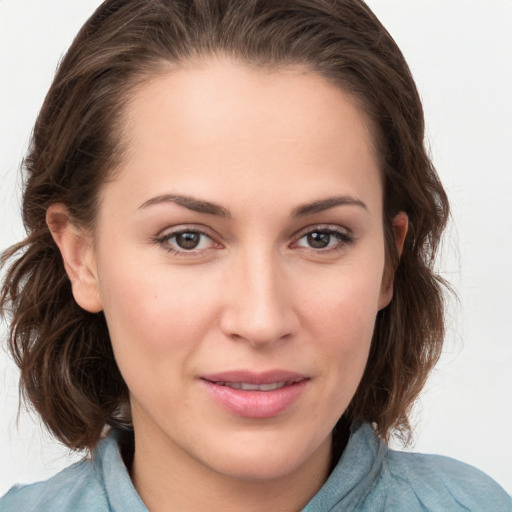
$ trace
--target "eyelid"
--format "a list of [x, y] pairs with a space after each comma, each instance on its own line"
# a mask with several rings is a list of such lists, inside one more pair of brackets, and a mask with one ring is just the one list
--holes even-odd
[[296, 232], [292, 237], [295, 240], [302, 238], [303, 236], [316, 231], [325, 231], [329, 232], [338, 233], [342, 235], [346, 235], [348, 237], [354, 238], [354, 234], [351, 229], [334, 224], [324, 224], [313, 224], [305, 227]]
[[212, 238], [218, 238], [218, 235], [209, 228], [203, 225], [199, 224], [180, 224], [173, 226], [169, 226], [161, 230], [156, 236], [157, 238], [166, 237], [185, 232], [195, 232], [203, 234]]
[[347, 246], [355, 243], [356, 237], [351, 229], [337, 225], [329, 224], [315, 224], [303, 228], [296, 233], [293, 237], [292, 247], [306, 235], [316, 232], [326, 232], [338, 237], [339, 243], [334, 247], [318, 249], [305, 247], [300, 247], [300, 249], [317, 254], [333, 252], [341, 250]]
[[[222, 248], [222, 244], [218, 240], [220, 237], [210, 229], [202, 225], [186, 224], [165, 228], [150, 241], [173, 255], [182, 256], [201, 256], [207, 251], [214, 248]], [[173, 248], [168, 242], [169, 239], [181, 233], [197, 233], [210, 239], [212, 243], [212, 247], [186, 250], [185, 249]]]

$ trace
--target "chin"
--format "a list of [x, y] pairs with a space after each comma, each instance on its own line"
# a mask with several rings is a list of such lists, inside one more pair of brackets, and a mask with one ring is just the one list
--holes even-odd
[[205, 461], [210, 468], [227, 477], [250, 481], [263, 481], [276, 480], [290, 475], [306, 465], [313, 464], [328, 465], [330, 460], [331, 440], [330, 435], [324, 441], [309, 440], [300, 442], [288, 433], [287, 439], [272, 439], [273, 436], [262, 436], [258, 439], [245, 439], [238, 442], [231, 442], [227, 441], [226, 445], [217, 448], [210, 456], [211, 464]]
[[258, 455], [229, 457], [226, 453], [225, 460], [217, 464], [212, 469], [221, 474], [229, 478], [248, 482], [267, 481], [277, 480], [285, 477], [295, 472], [304, 462], [300, 457], [293, 456], [289, 454], [278, 455], [270, 453], [268, 448], [265, 452]]

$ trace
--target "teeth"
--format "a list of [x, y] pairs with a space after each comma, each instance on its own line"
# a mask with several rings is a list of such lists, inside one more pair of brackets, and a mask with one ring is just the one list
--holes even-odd
[[217, 382], [218, 385], [226, 386], [235, 389], [246, 391], [270, 391], [278, 389], [283, 387], [289, 384], [285, 381], [278, 382], [265, 384], [253, 384], [249, 383], [237, 382]]

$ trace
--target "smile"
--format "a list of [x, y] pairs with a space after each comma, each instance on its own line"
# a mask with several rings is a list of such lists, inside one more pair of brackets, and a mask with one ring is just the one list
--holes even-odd
[[273, 383], [263, 384], [255, 384], [243, 382], [230, 382], [227, 381], [223, 382], [215, 382], [216, 385], [225, 386], [229, 387], [233, 389], [238, 389], [244, 391], [271, 391], [285, 387], [293, 384], [293, 381], [282, 381]]
[[311, 379], [303, 374], [278, 370], [269, 372], [259, 373], [244, 371], [227, 372], [214, 375], [202, 376], [200, 380], [204, 386], [211, 399], [225, 411], [236, 416], [249, 418], [262, 419], [276, 417], [291, 409], [303, 395]]

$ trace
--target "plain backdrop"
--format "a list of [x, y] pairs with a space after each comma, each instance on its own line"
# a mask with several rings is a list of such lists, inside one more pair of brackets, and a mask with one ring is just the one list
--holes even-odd
[[[447, 455], [479, 467], [512, 493], [512, 76], [512, 1], [430, 0], [369, 0], [369, 4], [393, 36], [408, 60], [424, 102], [429, 144], [436, 166], [451, 199], [453, 215], [439, 265], [441, 273], [452, 282], [458, 294], [458, 301], [450, 300], [448, 315], [449, 324], [445, 352], [415, 410], [416, 435], [412, 450]], [[20, 187], [19, 164], [25, 152], [33, 124], [58, 62], [81, 25], [99, 4], [99, 0], [0, 0], [0, 250], [24, 236], [20, 216]], [[35, 416], [22, 411], [17, 422], [18, 398], [16, 368], [0, 348], [0, 496], [15, 482], [29, 482], [49, 477], [81, 455], [70, 454], [47, 435]], [[0, 334], [5, 340], [6, 326], [1, 325]]]

